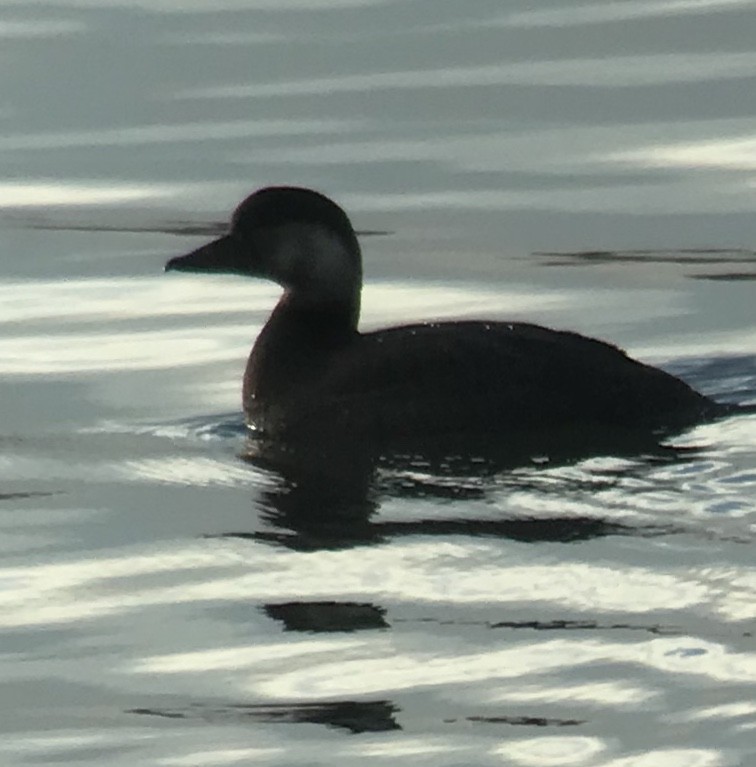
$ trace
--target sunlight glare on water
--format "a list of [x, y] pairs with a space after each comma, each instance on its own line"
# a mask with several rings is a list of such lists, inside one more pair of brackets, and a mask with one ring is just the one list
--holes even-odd
[[124, 185], [120, 187], [111, 184], [63, 184], [47, 181], [41, 181], [33, 184], [15, 183], [0, 183], [0, 206], [18, 208], [47, 207], [59, 205], [85, 205], [89, 206], [101, 204], [124, 203], [168, 196], [172, 191], [170, 187], [160, 188], [149, 186]]

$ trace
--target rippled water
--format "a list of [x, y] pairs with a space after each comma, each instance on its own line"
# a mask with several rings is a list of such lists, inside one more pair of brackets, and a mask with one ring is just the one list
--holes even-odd
[[361, 232], [365, 261], [364, 328], [430, 317], [526, 319], [597, 335], [675, 373], [717, 399], [756, 402], [754, 178], [756, 123], [750, 101], [756, 74], [751, 0], [634, 0], [575, 4], [342, 0], [304, 2], [163, 0], [141, 7], [104, 0], [0, 5], [0, 161], [0, 415], [0, 716], [2, 765], [404, 764], [623, 767], [748, 767], [756, 758], [755, 570], [756, 416], [734, 417], [681, 434], [652, 455], [593, 456], [566, 465], [543, 456], [508, 470], [462, 463], [438, 471], [417, 461], [381, 466], [369, 483], [301, 481], [247, 461], [238, 393], [245, 357], [278, 294], [275, 286], [237, 279], [162, 275], [164, 261], [220, 231], [231, 207], [252, 188], [271, 182], [313, 185], [344, 203]]

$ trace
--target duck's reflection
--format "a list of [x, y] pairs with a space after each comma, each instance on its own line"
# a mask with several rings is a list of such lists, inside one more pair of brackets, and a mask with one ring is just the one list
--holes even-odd
[[[461, 517], [465, 504], [485, 503], [491, 493], [503, 490], [547, 493], [556, 500], [573, 491], [605, 490], [623, 482], [630, 487], [653, 464], [685, 461], [698, 453], [692, 448], [681, 449], [662, 445], [658, 435], [616, 435], [599, 440], [584, 433], [571, 439], [537, 444], [517, 441], [518, 449], [462, 449], [458, 439], [453, 453], [448, 446], [408, 446], [406, 451], [389, 454], [367, 450], [356, 444], [328, 445], [273, 446], [251, 439], [243, 458], [268, 472], [276, 480], [258, 497], [268, 529], [234, 532], [229, 535], [305, 551], [375, 544], [404, 535], [442, 535], [492, 536], [524, 542], [571, 542], [611, 535], [649, 535], [669, 533], [670, 528], [625, 524], [592, 514], [495, 518]], [[388, 698], [274, 702], [247, 700], [226, 703], [200, 702], [172, 707], [145, 707], [129, 710], [130, 714], [204, 722], [318, 724], [352, 734], [401, 730], [401, 708]], [[356, 632], [372, 633], [394, 631], [396, 622], [438, 622], [434, 616], [391, 617], [386, 608], [373, 602], [302, 600], [262, 603], [257, 606], [281, 631], [309, 634]], [[481, 625], [495, 632], [548, 631], [642, 631], [657, 634], [675, 631], [658, 623], [636, 625], [622, 620], [609, 624], [590, 618], [517, 617], [504, 612], [497, 620], [481, 618]], [[585, 719], [555, 717], [527, 712], [494, 710], [490, 715], [478, 713], [442, 719], [445, 724], [508, 725], [547, 728], [584, 725]], [[436, 500], [446, 508], [461, 508], [459, 517], [381, 520], [376, 512], [387, 499]], [[568, 465], [596, 455], [632, 457], [597, 474], [575, 472], [560, 482], [542, 482], [538, 467]]]
[[[678, 448], [663, 444], [658, 435], [631, 433], [602, 434], [582, 432], [578, 435], [551, 436], [546, 451], [543, 442], [516, 440], [517, 449], [488, 445], [465, 452], [456, 441], [454, 453], [442, 445], [389, 454], [372, 452], [353, 444], [314, 448], [310, 446], [270, 446], [251, 439], [242, 458], [273, 473], [276, 480], [258, 499], [268, 530], [227, 534], [271, 543], [297, 550], [332, 549], [379, 543], [401, 535], [444, 535], [493, 536], [524, 542], [572, 542], [610, 535], [642, 535], [669, 534], [669, 525], [632, 525], [592, 514], [535, 515], [477, 519], [466, 516], [389, 521], [375, 519], [381, 502], [388, 499], [437, 499], [444, 502], [484, 501], [494, 489], [534, 491], [555, 497], [567, 490], [596, 490], [616, 486], [655, 464], [688, 461], [699, 452], [694, 448]], [[584, 488], [575, 487], [581, 480], [573, 478], [567, 488], [564, 482], [537, 482], [540, 469], [566, 466], [594, 456], [633, 457], [631, 461], [603, 473], [600, 478], [586, 476]], [[514, 471], [528, 466], [528, 471]]]
[[208, 723], [239, 723], [245, 721], [267, 723], [303, 723], [320, 724], [352, 733], [381, 732], [401, 729], [394, 716], [399, 710], [392, 702], [383, 700], [371, 701], [359, 701], [346, 700], [340, 701], [310, 703], [256, 704], [235, 704], [216, 706], [201, 703], [175, 708], [130, 708], [126, 713], [159, 718], [178, 719]]
[[386, 609], [369, 603], [325, 601], [319, 602], [307, 601], [309, 602], [290, 602], [264, 605], [264, 611], [271, 618], [281, 623], [285, 631], [316, 633], [352, 632], [377, 629], [389, 629], [390, 627], [385, 618]]

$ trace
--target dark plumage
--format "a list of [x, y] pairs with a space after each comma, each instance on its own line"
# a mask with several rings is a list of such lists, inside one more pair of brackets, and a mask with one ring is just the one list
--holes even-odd
[[315, 439], [341, 435], [381, 445], [454, 434], [506, 440], [512, 433], [583, 430], [587, 428], [664, 430], [680, 428], [719, 414], [723, 408], [671, 375], [633, 360], [615, 346], [573, 333], [522, 323], [466, 321], [409, 325], [362, 334], [357, 330], [362, 282], [361, 257], [358, 241], [345, 212], [325, 196], [305, 188], [273, 187], [254, 192], [233, 213], [230, 234], [187, 255], [169, 260], [165, 270], [228, 272], [268, 278], [284, 286], [283, 295], [253, 347], [244, 377], [243, 402], [247, 419], [272, 439]]

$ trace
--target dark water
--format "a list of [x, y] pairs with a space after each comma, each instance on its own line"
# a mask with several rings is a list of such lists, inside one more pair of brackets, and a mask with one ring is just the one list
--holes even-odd
[[756, 402], [756, 267], [753, 3], [738, 0], [554, 4], [321, 0], [313, 2], [156, 2], [144, 7], [94, 0], [90, 2], [0, 4], [0, 236], [0, 712], [2, 765], [425, 764], [608, 767], [712, 767], [753, 764], [756, 757], [755, 569], [756, 418], [744, 415], [693, 429], [652, 455], [596, 456], [565, 464], [542, 457], [506, 471], [458, 464], [439, 473], [420, 462], [383, 466], [367, 487], [303, 482], [247, 462], [239, 404], [240, 377], [248, 349], [277, 296], [275, 286], [237, 279], [162, 275], [163, 261], [213, 235], [239, 198], [266, 182], [310, 185], [334, 195], [365, 235], [364, 328], [428, 317], [526, 319], [601, 336], [728, 402]]

